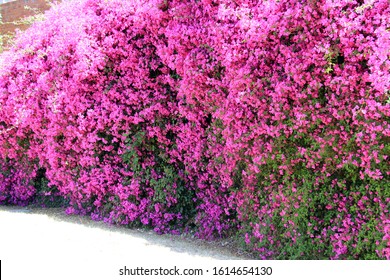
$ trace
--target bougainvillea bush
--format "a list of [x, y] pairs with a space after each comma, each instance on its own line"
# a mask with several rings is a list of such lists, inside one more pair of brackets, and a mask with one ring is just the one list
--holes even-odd
[[161, 233], [179, 233], [185, 230], [194, 230], [199, 238], [215, 238], [235, 235], [260, 259], [390, 259], [390, 95], [390, 5], [387, 0], [369, 1], [294, 0], [244, 1], [212, 0], [194, 1], [140, 0], [130, 1], [79, 0], [56, 5], [45, 15], [46, 20], [35, 24], [26, 32], [19, 35], [14, 46], [0, 57], [0, 204], [46, 203], [60, 198], [69, 214], [87, 214], [98, 220], [132, 226], [148, 226]]

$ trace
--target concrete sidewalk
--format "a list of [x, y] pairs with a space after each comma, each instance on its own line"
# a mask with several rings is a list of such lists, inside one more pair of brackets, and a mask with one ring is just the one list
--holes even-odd
[[0, 206], [0, 258], [3, 262], [4, 274], [6, 271], [8, 262], [14, 273], [22, 273], [16, 279], [46, 279], [44, 275], [52, 279], [68, 279], [72, 274], [68, 271], [78, 269], [81, 274], [99, 270], [108, 277], [113, 276], [123, 266], [131, 267], [137, 265], [144, 266], [176, 265], [189, 266], [198, 263], [208, 263], [219, 260], [234, 260], [243, 259], [222, 246], [182, 236], [158, 235], [151, 231], [144, 231], [108, 225], [102, 222], [93, 221], [87, 217], [65, 215], [62, 209], [51, 208], [45, 209]]

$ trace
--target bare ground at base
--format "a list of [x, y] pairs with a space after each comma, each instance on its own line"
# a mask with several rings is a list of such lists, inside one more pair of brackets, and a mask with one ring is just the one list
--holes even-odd
[[75, 215], [66, 215], [62, 208], [48, 208], [4, 206], [0, 206], [0, 257], [25, 252], [42, 251], [52, 255], [74, 253], [94, 257], [112, 256], [118, 259], [147, 259], [151, 256], [162, 256], [174, 260], [226, 260], [253, 259], [250, 255], [239, 248], [233, 239], [222, 239], [211, 241], [200, 240], [190, 234], [174, 235], [159, 235], [151, 230], [139, 229], [130, 229], [123, 226], [110, 225], [100, 221], [93, 221], [90, 217]]

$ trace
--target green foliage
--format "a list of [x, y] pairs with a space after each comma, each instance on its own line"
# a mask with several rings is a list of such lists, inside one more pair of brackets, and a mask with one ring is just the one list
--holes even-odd
[[68, 206], [69, 202], [66, 198], [60, 195], [57, 188], [54, 186], [49, 186], [48, 181], [45, 175], [46, 170], [42, 168], [37, 171], [36, 176], [32, 182], [36, 191], [34, 200], [34, 204], [45, 207], [64, 207]]
[[[242, 223], [241, 234], [242, 244], [245, 233], [251, 232], [254, 236], [245, 241], [247, 248], [260, 248], [260, 255], [268, 255], [275, 259], [326, 259], [335, 254], [334, 247], [338, 238], [344, 238], [342, 254], [337, 258], [356, 259], [381, 259], [375, 251], [385, 248], [385, 241], [381, 241], [383, 234], [379, 229], [380, 223], [379, 217], [381, 209], [379, 203], [390, 197], [390, 181], [387, 175], [380, 181], [367, 176], [361, 177], [362, 168], [350, 163], [341, 164], [341, 158], [336, 157], [337, 153], [327, 145], [321, 148], [311, 136], [294, 132], [291, 137], [282, 136], [274, 140], [274, 149], [265, 163], [258, 166], [260, 172], [256, 174], [256, 189], [243, 189], [243, 196], [247, 198], [240, 210]], [[302, 155], [298, 151], [298, 147], [306, 147], [306, 155], [320, 155], [316, 162], [319, 166], [326, 165], [328, 172], [333, 169], [333, 173], [319, 172], [307, 167]], [[380, 150], [378, 164], [373, 164], [373, 168], [380, 170], [384, 174], [388, 174], [389, 166], [382, 156], [388, 155], [390, 144], [386, 143], [385, 148]], [[343, 153], [356, 153], [357, 149], [355, 137], [341, 147]], [[246, 170], [245, 165], [237, 164], [234, 186], [243, 185], [242, 170]], [[289, 169], [281, 172], [280, 165], [288, 163]]]
[[[185, 184], [184, 176], [184, 166], [172, 160], [168, 153], [170, 148], [158, 142], [156, 137], [148, 137], [144, 131], [135, 129], [135, 132], [126, 136], [127, 151], [122, 155], [123, 163], [126, 165], [128, 170], [134, 173], [132, 177], [125, 178], [129, 185], [132, 180], [137, 180], [140, 184], [146, 198], [151, 197], [146, 193], [152, 192], [149, 208], [151, 209], [157, 205], [164, 207], [164, 212], [180, 215], [181, 219], [174, 219], [169, 223], [171, 228], [183, 226], [182, 222], [191, 221], [196, 213], [195, 195], [194, 191]], [[139, 201], [139, 198], [134, 197], [133, 202]]]

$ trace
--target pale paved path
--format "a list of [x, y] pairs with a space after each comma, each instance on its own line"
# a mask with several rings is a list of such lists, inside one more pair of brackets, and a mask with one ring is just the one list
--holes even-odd
[[[208, 263], [218, 260], [231, 260], [244, 259], [221, 246], [190, 239], [179, 236], [163, 235], [158, 235], [150, 231], [143, 231], [108, 225], [102, 222], [92, 221], [89, 217], [71, 216], [65, 215], [61, 209], [43, 209], [0, 206], [0, 258], [3, 262], [4, 272], [10, 264], [15, 273], [20, 273], [20, 277], [13, 278], [22, 280], [27, 275], [35, 276], [27, 279], [47, 279], [47, 274], [58, 273], [50, 279], [67, 279], [65, 275], [69, 269], [79, 269], [81, 274], [89, 270], [101, 270], [101, 273], [113, 276], [118, 272], [120, 267], [140, 265], [144, 267], [148, 265], [155, 267], [163, 264], [180, 265], [185, 268], [192, 264], [201, 263]], [[42, 277], [37, 277], [37, 266], [42, 273]]]
[[[189, 240], [181, 236], [159, 235], [149, 231], [140, 231], [111, 226], [100, 222], [96, 222], [86, 217], [74, 216], [66, 216], [61, 209], [37, 209], [0, 206], [0, 241], [1, 279], [8, 280], [75, 280], [158, 279], [175, 279], [179, 280], [190, 279], [233, 279], [257, 279], [297, 279], [301, 280], [324, 279], [386, 279], [385, 275], [390, 275], [390, 267], [386, 261], [355, 262], [337, 261], [317, 263], [309, 261], [289, 262], [245, 260], [240, 256], [233, 254], [221, 244]], [[191, 268], [209, 269], [210, 273], [202, 276], [119, 276], [119, 269], [126, 267], [131, 268], [172, 268], [177, 265], [180, 269]], [[270, 277], [250, 275], [241, 277], [235, 276], [210, 276], [213, 267], [227, 267], [245, 266], [249, 267], [264, 266], [271, 266], [274, 272]]]

